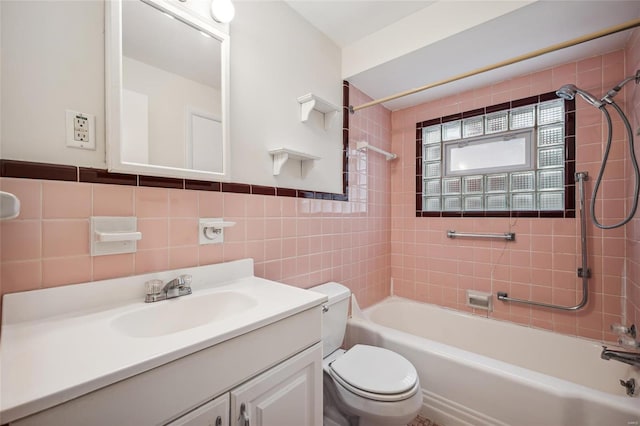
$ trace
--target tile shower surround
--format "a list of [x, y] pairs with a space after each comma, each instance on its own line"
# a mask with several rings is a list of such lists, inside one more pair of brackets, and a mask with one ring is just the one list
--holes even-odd
[[[355, 151], [355, 141], [345, 128], [345, 195], [231, 183], [214, 183], [113, 174], [93, 169], [4, 161], [0, 189], [17, 194], [23, 205], [18, 219], [0, 222], [1, 256], [0, 287], [2, 294], [7, 293], [214, 263], [249, 257], [254, 258], [256, 275], [305, 288], [334, 279], [347, 285], [365, 306], [389, 296], [390, 264], [390, 169], [384, 157]], [[93, 257], [89, 255], [89, 217], [99, 215], [136, 216], [143, 236], [136, 253]], [[346, 113], [353, 134], [366, 135], [371, 143], [390, 150], [390, 112], [380, 106], [351, 117]], [[221, 245], [198, 245], [197, 222], [199, 217], [223, 217], [237, 224], [225, 231], [225, 243]], [[345, 103], [371, 100], [356, 89], [345, 86]], [[22, 178], [7, 177], [21, 173]]]
[[[392, 113], [392, 150], [400, 155], [400, 161], [392, 167], [392, 276], [395, 294], [482, 315], [487, 314], [465, 306], [465, 289], [472, 289], [489, 292], [507, 291], [510, 296], [573, 306], [580, 300], [581, 280], [575, 276], [580, 260], [580, 234], [578, 218], [474, 218], [416, 217], [416, 123], [555, 90], [564, 84], [570, 83], [596, 94], [603, 93], [625, 77], [625, 50], [617, 51], [566, 64]], [[608, 231], [601, 231], [588, 222], [589, 265], [593, 276], [589, 282], [589, 305], [577, 313], [556, 311], [494, 301], [494, 310], [488, 316], [544, 329], [601, 340], [617, 340], [608, 330], [609, 324], [623, 321], [625, 298], [625, 263], [635, 266], [635, 284], [626, 283], [631, 301], [626, 304], [638, 307], [638, 218], [634, 226]], [[588, 204], [602, 156], [606, 126], [600, 111], [579, 99], [576, 103], [576, 171], [588, 170], [591, 180], [586, 184]], [[599, 195], [605, 201], [597, 204], [598, 216], [609, 222], [621, 217], [625, 204], [625, 158], [627, 154], [621, 143], [623, 133], [620, 119], [615, 119], [614, 140], [620, 142], [612, 150], [609, 166]], [[464, 232], [516, 232], [516, 242], [445, 238], [448, 229]], [[624, 102], [628, 89], [616, 99], [625, 108]], [[629, 242], [624, 232], [635, 233], [635, 240]], [[635, 257], [626, 251], [629, 246], [635, 247]]]

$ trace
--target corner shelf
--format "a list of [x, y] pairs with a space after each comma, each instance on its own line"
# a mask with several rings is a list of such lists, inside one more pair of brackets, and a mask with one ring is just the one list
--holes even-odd
[[324, 126], [325, 130], [330, 128], [338, 115], [341, 108], [311, 93], [297, 98], [301, 106], [301, 121], [306, 122], [308, 121], [311, 111], [315, 110], [323, 114], [324, 118]]
[[270, 150], [269, 153], [273, 158], [273, 175], [279, 175], [281, 171], [282, 167], [289, 159], [301, 161], [301, 168], [303, 163], [307, 161], [312, 161], [319, 160], [320, 157], [286, 148], [280, 148], [278, 149]]

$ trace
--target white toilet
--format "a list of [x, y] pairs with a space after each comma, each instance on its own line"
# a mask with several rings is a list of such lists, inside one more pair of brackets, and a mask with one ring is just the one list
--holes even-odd
[[346, 329], [350, 291], [345, 286], [332, 282], [309, 289], [329, 296], [325, 307], [322, 322], [324, 385], [323, 393], [324, 401], [324, 426], [403, 426], [415, 418], [422, 405], [422, 397], [418, 376], [414, 366], [402, 356], [388, 349], [365, 345], [356, 345], [347, 351], [340, 349]]

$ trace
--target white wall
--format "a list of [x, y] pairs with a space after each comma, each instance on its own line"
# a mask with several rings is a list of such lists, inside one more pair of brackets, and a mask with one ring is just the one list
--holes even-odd
[[[105, 168], [104, 121], [105, 113], [104, 90], [104, 4], [99, 1], [40, 1], [6, 1], [1, 1], [2, 61], [1, 79], [2, 91], [2, 131], [1, 135], [2, 157], [8, 159], [99, 167]], [[65, 147], [65, 109], [96, 115], [96, 152], [70, 148]]]
[[[338, 192], [342, 191], [341, 161], [342, 143], [342, 113], [332, 129], [325, 131], [318, 113], [314, 113], [309, 123], [300, 123], [300, 106], [296, 98], [311, 92], [337, 105], [342, 106], [342, 81], [340, 75], [340, 49], [283, 2], [243, 2], [235, 2], [236, 16], [231, 25], [231, 82], [232, 180], [246, 183], [261, 182], [266, 185]], [[306, 178], [300, 178], [300, 162], [288, 162], [279, 177], [272, 176], [272, 164], [267, 149], [287, 147], [319, 156], [323, 159], [314, 163]]]
[[[300, 122], [297, 98], [311, 91], [337, 105], [342, 105], [341, 61], [339, 48], [282, 2], [235, 2], [237, 14], [230, 26], [231, 42], [231, 181], [333, 192], [342, 191], [341, 160], [341, 118], [330, 131], [325, 131], [315, 114], [307, 124]], [[1, 53], [2, 113], [1, 158], [105, 168], [104, 2], [100, 1], [3, 1], [1, 5]], [[66, 148], [64, 118], [66, 108], [96, 115], [97, 151], [90, 151]], [[323, 157], [316, 162], [306, 178], [300, 178], [299, 164], [287, 164], [279, 177], [272, 176], [272, 162], [267, 150], [284, 146]]]

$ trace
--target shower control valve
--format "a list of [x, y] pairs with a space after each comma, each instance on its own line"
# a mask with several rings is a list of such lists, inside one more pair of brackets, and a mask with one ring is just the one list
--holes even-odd
[[633, 324], [628, 327], [618, 323], [615, 323], [610, 325], [610, 329], [611, 331], [620, 335], [627, 335], [635, 339], [637, 334], [636, 332], [636, 328], [635, 324]]
[[620, 385], [626, 388], [626, 394], [629, 396], [634, 396], [635, 394], [636, 388], [636, 384], [635, 379], [631, 378], [629, 380], [625, 381], [622, 379], [620, 379]]

